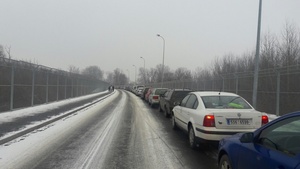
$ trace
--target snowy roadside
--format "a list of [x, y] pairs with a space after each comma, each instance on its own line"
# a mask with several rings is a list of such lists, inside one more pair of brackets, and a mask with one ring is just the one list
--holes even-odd
[[[15, 121], [21, 118], [28, 117], [33, 117], [33, 116], [41, 114], [46, 113], [49, 111], [57, 109], [62, 106], [65, 105], [78, 102], [78, 101], [90, 99], [104, 94], [108, 94], [111, 92], [105, 91], [89, 95], [76, 98], [69, 99], [50, 103], [36, 106], [17, 110], [6, 112], [0, 113], [0, 125], [6, 123], [10, 123]], [[30, 125], [23, 126], [21, 130], [9, 132], [0, 137], [0, 139], [6, 138], [19, 132], [31, 127], [35, 126], [44, 122], [55, 118], [58, 116], [60, 116], [70, 112], [74, 110], [89, 104], [89, 103], [86, 104], [72, 109], [55, 116], [51, 116], [51, 118], [45, 119], [41, 121], [36, 121], [29, 124]], [[96, 100], [92, 101], [94, 102], [98, 100], [104, 98], [102, 97], [101, 97]]]

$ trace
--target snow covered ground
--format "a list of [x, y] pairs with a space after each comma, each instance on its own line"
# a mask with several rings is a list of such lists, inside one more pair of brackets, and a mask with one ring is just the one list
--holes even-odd
[[[87, 110], [82, 110], [69, 117], [67, 117], [35, 131], [28, 134], [22, 137], [0, 146], [0, 168], [11, 168], [15, 169], [22, 168], [31, 168], [34, 164], [30, 163], [41, 157], [47, 156], [47, 153], [51, 153], [53, 151], [52, 148], [55, 147], [57, 142], [63, 142], [67, 136], [66, 137], [66, 133], [70, 133], [76, 129], [79, 124], [84, 122], [88, 118], [93, 114], [91, 113], [81, 113]], [[82, 97], [45, 105], [38, 106], [24, 109], [0, 114], [1, 123], [11, 121], [22, 116], [32, 116], [38, 113], [44, 112], [45, 109], [51, 109], [57, 106], [81, 99], [86, 99], [94, 96], [100, 93]], [[97, 109], [111, 103], [109, 102], [116, 97], [118, 92], [114, 92], [111, 96], [104, 99], [99, 102], [91, 107], [92, 110], [95, 105]]]
[[[49, 103], [27, 108], [19, 109], [17, 110], [0, 113], [0, 124], [10, 122], [12, 122], [20, 118], [26, 117], [29, 116], [34, 116], [38, 114], [44, 113], [51, 110], [56, 109], [64, 105], [77, 102], [81, 100], [84, 100], [89, 99], [101, 94], [110, 93], [107, 91], [97, 93], [88, 95], [80, 97], [68, 99], [56, 102]], [[25, 126], [22, 130], [22, 131], [30, 127], [36, 126], [37, 125], [47, 120], [47, 121], [56, 117], [58, 116], [53, 116], [49, 119], [47, 119], [43, 121], [34, 122], [29, 125]], [[11, 132], [6, 134], [0, 138], [1, 139], [8, 137], [20, 131], [14, 131], [16, 132]], [[59, 116], [67, 113], [73, 110], [69, 110], [69, 111], [63, 113], [59, 115]], [[85, 106], [86, 105], [82, 105], [81, 107]], [[98, 98], [101, 99], [103, 98]]]

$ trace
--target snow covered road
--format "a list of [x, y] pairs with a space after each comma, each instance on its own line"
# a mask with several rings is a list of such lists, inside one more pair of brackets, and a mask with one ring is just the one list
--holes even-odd
[[49, 168], [137, 168], [209, 168], [211, 169], [216, 168], [215, 148], [210, 148], [198, 151], [191, 150], [188, 146], [187, 136], [183, 133], [179, 131], [172, 131], [170, 120], [165, 118], [156, 110], [151, 108], [140, 99], [131, 93], [124, 91], [116, 91], [114, 94], [88, 109], [78, 112], [72, 116], [58, 121], [50, 125], [4, 145], [0, 146], [0, 167], [6, 169]]

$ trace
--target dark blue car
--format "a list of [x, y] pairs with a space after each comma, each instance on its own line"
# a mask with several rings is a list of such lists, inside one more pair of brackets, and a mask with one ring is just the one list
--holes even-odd
[[258, 129], [254, 132], [248, 133], [240, 133], [227, 138], [223, 139], [219, 142], [218, 165], [220, 169], [300, 169], [300, 112], [295, 112], [287, 114], [276, 119]]

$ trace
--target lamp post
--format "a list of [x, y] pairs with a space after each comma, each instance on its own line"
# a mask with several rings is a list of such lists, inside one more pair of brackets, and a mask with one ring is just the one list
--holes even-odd
[[135, 86], [136, 84], [136, 67], [137, 66], [133, 65], [135, 68]]
[[255, 61], [254, 79], [253, 86], [253, 92], [252, 103], [254, 108], [257, 108], [257, 97], [258, 81], [259, 64], [260, 47], [260, 39], [261, 23], [261, 18], [262, 4], [262, 0], [259, 0], [259, 8], [258, 19], [257, 36], [256, 48]]
[[145, 70], [146, 72], [145, 67], [145, 58], [141, 57], [139, 58], [143, 59], [144, 63], [144, 85], [146, 85], [146, 73]]
[[157, 34], [157, 36], [163, 39], [163, 56], [162, 69], [162, 76], [161, 83], [161, 87], [163, 87], [164, 73], [164, 62], [165, 48], [165, 39], [159, 34]]

